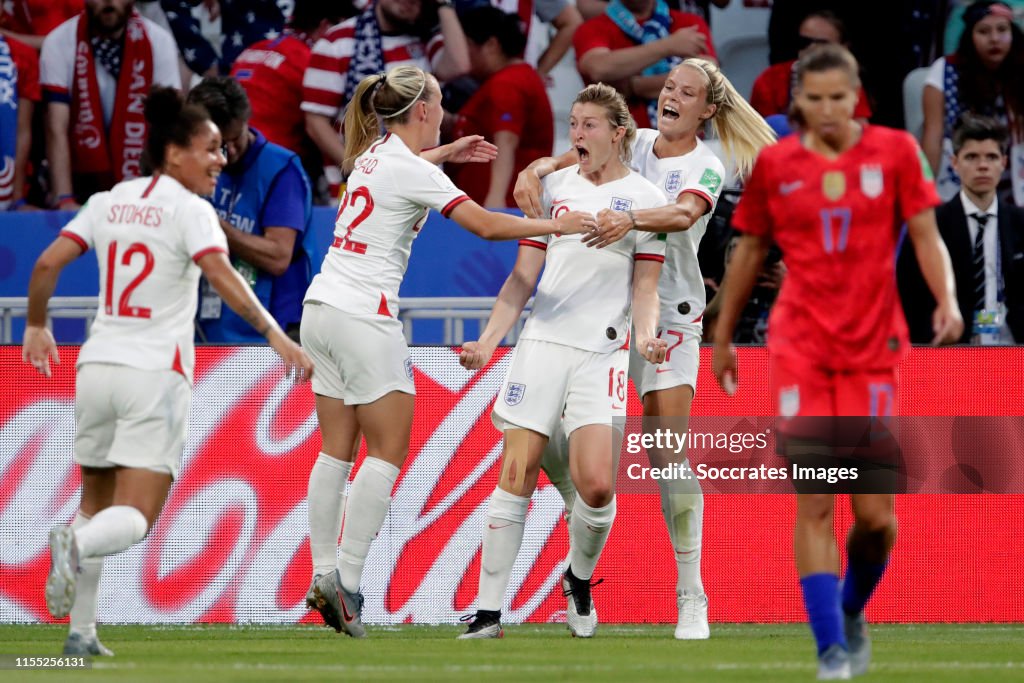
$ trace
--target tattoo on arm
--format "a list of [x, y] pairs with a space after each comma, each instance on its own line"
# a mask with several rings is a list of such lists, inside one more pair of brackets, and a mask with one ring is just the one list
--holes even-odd
[[239, 314], [262, 336], [266, 337], [270, 330], [271, 326], [266, 318], [262, 313], [260, 306], [251, 303], [247, 303]]

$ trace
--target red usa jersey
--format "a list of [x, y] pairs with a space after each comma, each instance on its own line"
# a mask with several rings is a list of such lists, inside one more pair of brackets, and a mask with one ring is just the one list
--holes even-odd
[[399, 304], [398, 291], [407, 268], [413, 241], [432, 207], [446, 217], [457, 205], [469, 199], [441, 170], [413, 153], [398, 136], [388, 133], [357, 159], [339, 208], [332, 248], [328, 251], [319, 274], [315, 276], [305, 296], [305, 301], [319, 301], [351, 314], [396, 316]]
[[[544, 270], [535, 296], [533, 308], [520, 338], [558, 343], [592, 352], [612, 352], [625, 346], [630, 325], [633, 265], [635, 260], [652, 260], [664, 263], [665, 243], [654, 233], [632, 231], [620, 241], [601, 249], [587, 247], [582, 242], [582, 235], [555, 235], [521, 240], [520, 245], [546, 249]], [[543, 180], [542, 204], [552, 219], [566, 211], [582, 211], [596, 215], [602, 209], [635, 210], [659, 207], [666, 204], [664, 196], [655, 186], [632, 170], [626, 177], [600, 185], [594, 185], [579, 174], [577, 165], [547, 175]]]
[[915, 140], [907, 133], [877, 126], [865, 126], [860, 141], [833, 161], [805, 148], [799, 136], [790, 136], [762, 151], [732, 220], [739, 231], [773, 238], [782, 250], [788, 273], [770, 317], [768, 346], [771, 353], [797, 358], [808, 364], [831, 370], [886, 368], [897, 365], [907, 345], [907, 330], [897, 291], [895, 275], [895, 253], [903, 221], [940, 203], [929, 168]]
[[120, 364], [147, 370], [176, 369], [191, 382], [194, 363], [193, 337], [200, 269], [195, 263], [205, 254], [216, 251], [227, 253], [227, 242], [212, 205], [164, 174], [122, 182], [107, 192], [96, 193], [60, 234], [78, 243], [83, 251], [95, 248], [100, 274], [100, 305], [88, 337], [79, 354], [78, 365], [93, 362]]
[[667, 203], [674, 204], [680, 195], [690, 192], [707, 201], [709, 209], [687, 230], [665, 234], [666, 245], [665, 262], [659, 281], [660, 326], [684, 327], [699, 336], [702, 329], [701, 321], [706, 304], [704, 281], [698, 264], [698, 248], [721, 192], [725, 173], [723, 164], [706, 144], [698, 138], [695, 148], [686, 154], [679, 156], [660, 158], [653, 151], [658, 132], [652, 129], [639, 129], [633, 145], [631, 166], [645, 178], [652, 182], [663, 192]]

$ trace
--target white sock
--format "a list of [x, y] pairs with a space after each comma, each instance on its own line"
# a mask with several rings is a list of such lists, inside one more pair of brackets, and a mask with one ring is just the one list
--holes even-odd
[[551, 483], [559, 492], [565, 505], [567, 514], [571, 515], [577, 494], [575, 486], [572, 481], [569, 467], [568, 446], [568, 440], [560, 426], [553, 433], [542, 455], [541, 467]]
[[700, 572], [703, 517], [703, 495], [698, 482], [694, 480], [659, 481], [663, 515], [667, 526], [677, 565], [677, 591], [699, 595], [704, 593]]
[[76, 530], [75, 537], [78, 545], [80, 561], [85, 559], [110, 555], [126, 549], [142, 540], [148, 531], [148, 524], [144, 515], [135, 507], [124, 505], [118, 505], [105, 508], [92, 517], [91, 522]]
[[599, 508], [590, 507], [581, 497], [577, 498], [571, 519], [569, 532], [570, 540], [570, 566], [573, 575], [580, 579], [590, 579], [610, 532], [615, 517], [616, 505], [614, 496], [606, 506]]
[[513, 566], [520, 550], [530, 498], [517, 496], [496, 487], [489, 500], [488, 511], [483, 536], [480, 579], [479, 586], [478, 609], [482, 610], [501, 611], [503, 604]]
[[367, 456], [352, 483], [347, 505], [351, 506], [342, 535], [338, 565], [342, 586], [349, 592], [359, 592], [362, 571], [372, 542], [380, 530], [389, 506], [392, 490], [400, 472], [399, 468], [381, 459]]
[[314, 577], [332, 572], [337, 565], [337, 548], [344, 516], [346, 486], [353, 463], [340, 460], [321, 452], [316, 461], [310, 474], [307, 493], [311, 551]]
[[[98, 587], [101, 575], [103, 563], [103, 557], [95, 557], [80, 560], [78, 575], [75, 601], [70, 612], [70, 632], [76, 632], [88, 639], [94, 638], [96, 634], [96, 608]], [[76, 532], [90, 522], [91, 518], [85, 515], [79, 511], [71, 525]]]

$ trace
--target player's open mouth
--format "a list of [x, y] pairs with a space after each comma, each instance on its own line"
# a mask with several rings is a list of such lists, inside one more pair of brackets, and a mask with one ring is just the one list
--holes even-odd
[[663, 118], [666, 118], [672, 120], [677, 120], [679, 117], [679, 112], [673, 107], [669, 105], [665, 105], [663, 108], [661, 113]]
[[589, 153], [583, 146], [578, 146], [574, 149], [576, 149], [580, 162], [583, 163], [589, 160]]

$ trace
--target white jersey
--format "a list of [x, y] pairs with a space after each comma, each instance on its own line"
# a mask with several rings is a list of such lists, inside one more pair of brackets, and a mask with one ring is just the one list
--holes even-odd
[[413, 242], [432, 207], [447, 217], [456, 206], [469, 199], [440, 169], [414, 154], [397, 135], [388, 133], [357, 159], [340, 206], [335, 228], [333, 244], [305, 295], [305, 301], [318, 301], [352, 314], [397, 316], [399, 302], [398, 291], [407, 268]]
[[119, 364], [147, 370], [172, 369], [181, 372], [191, 383], [194, 364], [193, 337], [200, 269], [195, 262], [205, 254], [216, 251], [227, 253], [227, 241], [212, 205], [166, 175], [139, 178], [119, 183], [109, 191], [95, 194], [60, 234], [75, 241], [84, 250], [95, 248], [100, 273], [100, 306], [88, 338], [78, 355], [78, 365], [93, 362]]
[[[601, 249], [586, 247], [582, 241], [582, 235], [556, 235], [520, 240], [521, 245], [546, 249], [545, 266], [534, 301], [533, 309], [520, 338], [552, 342], [592, 352], [612, 352], [625, 346], [630, 323], [633, 265], [635, 260], [664, 261], [665, 245], [655, 233], [631, 231], [620, 241]], [[631, 171], [626, 177], [596, 186], [578, 173], [578, 165], [547, 175], [543, 180], [542, 206], [552, 218], [566, 211], [582, 211], [595, 215], [602, 209], [622, 210], [655, 208], [666, 204], [664, 197], [658, 189], [637, 173]]]
[[682, 156], [659, 158], [654, 154], [654, 144], [659, 132], [651, 129], [639, 129], [632, 151], [632, 167], [662, 191], [668, 203], [675, 203], [681, 193], [690, 192], [706, 199], [710, 209], [688, 230], [666, 234], [666, 262], [659, 280], [659, 296], [661, 305], [660, 326], [688, 327], [700, 335], [702, 317], [706, 304], [705, 288], [697, 257], [699, 245], [718, 200], [723, 184], [724, 166], [715, 154], [699, 138], [694, 150]]

